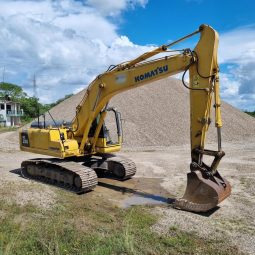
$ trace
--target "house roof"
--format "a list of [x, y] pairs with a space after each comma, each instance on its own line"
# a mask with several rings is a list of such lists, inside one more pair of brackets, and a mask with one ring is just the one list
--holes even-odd
[[6, 99], [2, 97], [1, 99], [0, 97], [0, 103], [10, 103], [15, 104], [19, 104], [21, 103], [10, 100], [6, 100]]

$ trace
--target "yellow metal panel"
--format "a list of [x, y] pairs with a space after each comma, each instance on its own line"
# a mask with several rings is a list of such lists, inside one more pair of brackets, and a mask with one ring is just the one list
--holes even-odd
[[106, 138], [98, 138], [97, 141], [95, 149], [96, 154], [97, 153], [111, 153], [120, 151], [121, 147], [121, 143], [113, 144], [107, 144], [106, 142]]
[[98, 138], [97, 140], [96, 147], [106, 147], [106, 138]]
[[64, 157], [61, 152], [57, 152], [51, 151], [47, 149], [43, 149], [37, 148], [26, 147], [22, 146], [21, 149], [23, 151], [39, 154], [44, 155], [55, 157], [61, 158], [65, 158]]
[[[204, 146], [206, 137], [206, 133], [210, 124], [211, 114], [212, 97], [214, 92], [213, 87], [212, 74], [216, 75], [218, 72], [217, 56], [218, 42], [218, 36], [217, 32], [210, 27], [205, 25], [202, 27], [200, 40], [194, 50], [196, 53], [197, 60], [198, 62], [190, 67], [189, 71], [190, 77], [190, 87], [194, 90], [190, 90], [190, 116], [191, 126], [190, 130], [191, 134], [191, 149], [198, 148], [204, 149]], [[202, 89], [205, 88], [208, 90], [195, 90], [196, 89]], [[216, 94], [216, 97], [219, 97], [219, 94]]]
[[29, 139], [30, 147], [38, 148], [47, 150], [49, 146], [49, 134], [48, 130], [42, 129], [35, 129], [32, 128], [28, 129], [28, 135]]
[[[42, 129], [30, 128], [29, 130], [28, 128], [29, 147], [25, 146], [22, 146], [22, 142], [20, 140], [20, 145], [21, 150], [30, 152], [57, 157], [61, 158], [73, 156], [80, 156], [80, 150], [79, 150], [77, 141], [73, 139], [67, 139], [61, 142], [59, 130], [57, 129]], [[66, 133], [67, 129], [60, 129], [60, 132], [64, 134], [64, 137], [67, 137]]]
[[121, 145], [119, 144], [115, 144], [115, 145], [104, 147], [96, 147], [95, 149], [97, 153], [112, 153], [120, 151], [121, 147]]

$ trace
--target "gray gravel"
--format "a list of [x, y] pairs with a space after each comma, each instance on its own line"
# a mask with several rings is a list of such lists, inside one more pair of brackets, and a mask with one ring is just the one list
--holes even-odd
[[[165, 146], [189, 144], [189, 92], [183, 86], [180, 80], [169, 78], [163, 80], [157, 81], [145, 86], [122, 93], [114, 97], [111, 101], [111, 105], [117, 107], [122, 114], [125, 144], [126, 147], [156, 146]], [[222, 133], [223, 141], [228, 142], [236, 141], [244, 139], [249, 140], [249, 138], [255, 134], [255, 119], [242, 112], [223, 101], [222, 106], [223, 128]], [[75, 108], [81, 100], [85, 92], [85, 89], [79, 93], [66, 100], [55, 107], [50, 111], [56, 120], [72, 120], [75, 114]], [[216, 141], [216, 131], [212, 122], [208, 137], [209, 142]], [[113, 126], [113, 121], [111, 118], [109, 126]], [[48, 115], [46, 119], [50, 119]]]

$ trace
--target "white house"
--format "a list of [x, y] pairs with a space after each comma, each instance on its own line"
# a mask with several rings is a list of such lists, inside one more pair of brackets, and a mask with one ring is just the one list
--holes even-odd
[[0, 125], [3, 126], [11, 127], [15, 126], [19, 126], [21, 123], [20, 117], [23, 116], [23, 111], [20, 107], [20, 103], [14, 102], [9, 100], [5, 98], [0, 98]]

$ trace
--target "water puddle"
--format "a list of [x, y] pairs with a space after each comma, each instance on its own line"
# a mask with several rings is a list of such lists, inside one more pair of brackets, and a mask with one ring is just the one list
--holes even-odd
[[138, 205], [164, 205], [162, 204], [169, 205], [170, 202], [171, 204], [171, 200], [168, 198], [163, 197], [158, 195], [148, 195], [150, 194], [143, 196], [138, 195], [134, 195], [130, 197], [129, 197], [122, 201], [121, 205], [123, 208], [127, 208], [131, 206]]

